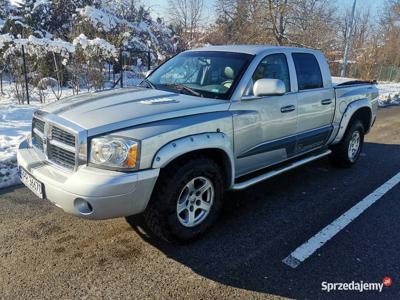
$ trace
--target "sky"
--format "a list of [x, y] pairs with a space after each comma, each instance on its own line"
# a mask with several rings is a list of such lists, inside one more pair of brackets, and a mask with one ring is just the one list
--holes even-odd
[[[153, 16], [157, 17], [168, 18], [168, 0], [142, 0], [143, 4], [151, 8], [151, 12]], [[386, 1], [384, 0], [357, 0], [356, 9], [365, 9], [370, 8], [372, 17], [376, 17], [378, 14], [380, 9]], [[205, 5], [208, 10], [206, 14], [210, 23], [216, 18], [214, 7], [216, 0], [204, 0]], [[354, 0], [330, 0], [336, 2], [340, 8], [344, 10], [351, 9]]]
[[[168, 0], [141, 0], [140, 2], [145, 6], [150, 8], [152, 16], [157, 17], [168, 19]], [[357, 0], [357, 9], [365, 9], [370, 8], [371, 13], [372, 17], [376, 17], [378, 14], [380, 9], [384, 4], [387, 0]], [[216, 17], [216, 13], [214, 7], [217, 0], [204, 0], [205, 7], [206, 11], [206, 18], [205, 23], [212, 23]], [[344, 10], [351, 9], [354, 0], [329, 0], [336, 2], [340, 8]], [[17, 3], [22, 0], [10, 0], [11, 3]]]
[[[141, 0], [142, 3], [146, 6], [151, 8], [151, 12], [152, 16], [156, 17], [160, 17], [166, 19], [168, 19], [168, 0]], [[207, 18], [209, 23], [210, 23], [215, 20], [216, 16], [214, 7], [216, 2], [216, 0], [203, 0], [204, 2], [205, 8], [207, 11]]]

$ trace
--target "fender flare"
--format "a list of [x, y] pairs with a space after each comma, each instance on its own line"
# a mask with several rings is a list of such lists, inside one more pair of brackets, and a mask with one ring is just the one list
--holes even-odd
[[[372, 107], [370, 102], [367, 98], [363, 98], [352, 102], [348, 105], [343, 115], [339, 125], [339, 129], [337, 134], [332, 143], [335, 144], [340, 142], [344, 135], [346, 131], [350, 121], [353, 116], [359, 109], [364, 108], [368, 108], [370, 111], [372, 117]], [[372, 121], [371, 119], [370, 122]]]
[[192, 135], [177, 139], [170, 142], [165, 145], [158, 150], [153, 159], [152, 168], [161, 168], [165, 166], [175, 159], [185, 154], [187, 154], [193, 151], [201, 150], [214, 149], [222, 150], [226, 155], [229, 160], [230, 166], [230, 170], [228, 170], [230, 176], [228, 189], [234, 184], [235, 174], [233, 148], [232, 144], [228, 136], [220, 132], [213, 132], [211, 133], [205, 133]]

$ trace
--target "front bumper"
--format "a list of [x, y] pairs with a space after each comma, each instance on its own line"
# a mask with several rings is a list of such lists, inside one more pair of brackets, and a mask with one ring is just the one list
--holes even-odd
[[[159, 174], [159, 169], [153, 169], [129, 173], [125, 173], [100, 169], [87, 166], [80, 166], [76, 172], [68, 172], [46, 161], [43, 153], [29, 146], [28, 141], [25, 141], [20, 144], [17, 155], [18, 165], [22, 167], [38, 180], [44, 184], [44, 192], [45, 198], [68, 213], [78, 216], [90, 219], [104, 219], [134, 215], [144, 211], [151, 196], [152, 191]], [[88, 203], [90, 204], [88, 209], [81, 203]]]

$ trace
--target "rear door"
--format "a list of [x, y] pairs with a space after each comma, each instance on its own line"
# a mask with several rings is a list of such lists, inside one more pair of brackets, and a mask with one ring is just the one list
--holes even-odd
[[[314, 55], [313, 53], [301, 52], [293, 52], [292, 57], [296, 72], [298, 92], [297, 94], [298, 108], [298, 119], [296, 153], [304, 152], [321, 146], [326, 143], [332, 131], [332, 122], [335, 106], [335, 98], [334, 91], [331, 84], [329, 70], [325, 60], [322, 55]], [[330, 78], [323, 78], [323, 76], [328, 77]]]

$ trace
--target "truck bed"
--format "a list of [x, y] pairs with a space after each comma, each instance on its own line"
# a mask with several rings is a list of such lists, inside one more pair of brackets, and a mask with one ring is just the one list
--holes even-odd
[[332, 77], [332, 85], [334, 88], [339, 87], [346, 87], [356, 85], [375, 84], [378, 82], [374, 81], [369, 81], [351, 78], [339, 77]]

